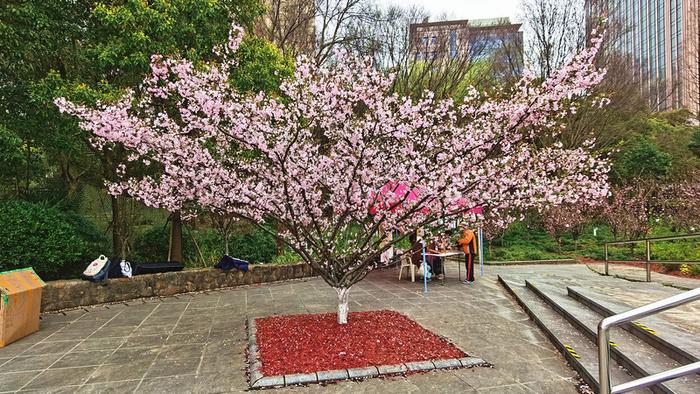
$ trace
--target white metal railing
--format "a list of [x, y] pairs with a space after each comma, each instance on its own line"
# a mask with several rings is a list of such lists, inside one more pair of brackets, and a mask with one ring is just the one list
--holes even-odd
[[700, 361], [621, 384], [613, 387], [610, 379], [611, 373], [610, 366], [609, 331], [612, 327], [641, 318], [700, 299], [700, 287], [692, 290], [606, 318], [602, 319], [598, 326], [599, 376], [599, 394], [611, 394], [622, 393], [645, 387], [686, 375], [700, 372]]

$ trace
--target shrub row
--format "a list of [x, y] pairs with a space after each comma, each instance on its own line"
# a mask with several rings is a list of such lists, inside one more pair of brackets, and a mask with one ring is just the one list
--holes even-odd
[[[47, 205], [22, 201], [11, 200], [0, 202], [0, 271], [32, 266], [45, 279], [77, 278], [87, 264], [101, 254], [108, 255], [111, 249], [110, 241], [105, 232], [101, 231], [89, 220], [73, 211], [62, 212]], [[275, 237], [255, 227], [243, 227], [230, 236], [229, 249], [231, 255], [256, 263], [272, 263], [277, 253]], [[188, 266], [212, 266], [223, 254], [225, 250], [223, 237], [213, 229], [185, 229], [183, 235], [185, 259]], [[128, 260], [136, 261], [162, 261], [168, 258], [169, 234], [168, 226], [157, 225], [149, 228], [134, 240]], [[284, 255], [278, 262], [299, 261]]]

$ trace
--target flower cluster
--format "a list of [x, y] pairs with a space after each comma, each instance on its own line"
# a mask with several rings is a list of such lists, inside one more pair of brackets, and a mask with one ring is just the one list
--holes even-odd
[[649, 207], [649, 190], [642, 185], [629, 185], [616, 188], [611, 194], [610, 198], [603, 206], [602, 215], [610, 226], [615, 239], [638, 239], [646, 235], [650, 229], [650, 223], [651, 213]]
[[661, 215], [669, 221], [676, 229], [690, 232], [694, 232], [700, 230], [700, 173], [695, 172], [685, 180], [672, 183], [663, 186], [660, 191], [661, 211]]

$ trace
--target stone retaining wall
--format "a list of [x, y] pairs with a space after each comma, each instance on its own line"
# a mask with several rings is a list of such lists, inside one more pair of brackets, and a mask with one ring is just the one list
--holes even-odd
[[123, 301], [138, 298], [174, 295], [180, 293], [209, 290], [221, 288], [271, 282], [316, 276], [311, 267], [306, 264], [280, 265], [262, 264], [250, 265], [250, 270], [246, 273], [236, 270], [224, 271], [212, 268], [188, 270], [155, 274], [139, 275], [129, 278], [122, 278], [112, 279], [99, 283], [94, 283], [82, 280], [67, 280], [49, 281], [43, 289], [41, 311], [51, 311], [97, 304]]

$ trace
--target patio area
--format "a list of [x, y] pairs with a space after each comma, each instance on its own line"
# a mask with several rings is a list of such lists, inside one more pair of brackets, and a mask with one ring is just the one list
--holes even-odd
[[[190, 392], [205, 393], [242, 392], [248, 390], [246, 374], [246, 318], [279, 314], [297, 314], [335, 311], [336, 293], [320, 279], [303, 280], [148, 300], [137, 300], [124, 304], [108, 305], [43, 315], [40, 331], [0, 350], [0, 392], [114, 392], [173, 393]], [[525, 267], [487, 267], [487, 275], [472, 286], [459, 285], [455, 277], [448, 277], [446, 285], [432, 284], [427, 298], [422, 292], [422, 282], [397, 281], [397, 270], [392, 269], [374, 272], [364, 281], [354, 287], [350, 296], [350, 311], [393, 309], [410, 317], [426, 328], [449, 339], [466, 352], [491, 362], [495, 367], [438, 371], [391, 378], [283, 388], [278, 391], [373, 392], [417, 392], [576, 393], [577, 377], [528, 317], [496, 282], [496, 272], [521, 272]], [[456, 276], [456, 266], [451, 262], [447, 272]], [[546, 271], [555, 267], [537, 267]], [[584, 266], [575, 266], [590, 273]]]

